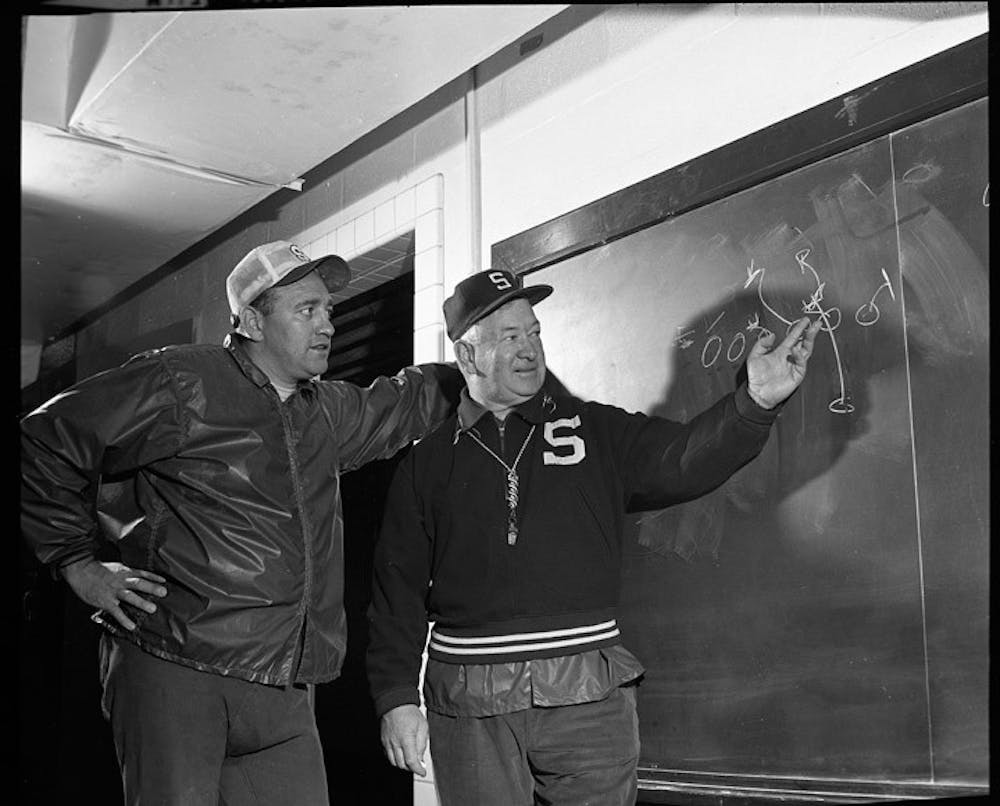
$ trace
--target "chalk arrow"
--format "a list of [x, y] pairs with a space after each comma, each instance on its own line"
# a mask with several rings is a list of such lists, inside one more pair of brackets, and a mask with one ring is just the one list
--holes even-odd
[[754, 269], [754, 262], [752, 259], [750, 264], [747, 268], [747, 280], [745, 281], [744, 288], [748, 288], [757, 278], [760, 275], [764, 272], [764, 268], [758, 269]]

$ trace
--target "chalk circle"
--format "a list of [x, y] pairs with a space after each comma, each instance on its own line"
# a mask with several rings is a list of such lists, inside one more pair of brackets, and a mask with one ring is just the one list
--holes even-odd
[[828, 407], [831, 412], [837, 414], [847, 414], [853, 412], [855, 409], [854, 405], [848, 402], [845, 398], [841, 397], [836, 399], [830, 403]]

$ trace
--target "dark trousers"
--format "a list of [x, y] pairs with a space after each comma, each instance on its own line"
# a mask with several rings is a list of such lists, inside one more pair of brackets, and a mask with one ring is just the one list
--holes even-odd
[[202, 672], [158, 658], [105, 633], [101, 640], [102, 707], [111, 725], [122, 778], [126, 806], [325, 806], [329, 803], [325, 767], [309, 691], [304, 686], [285, 689]]
[[599, 701], [552, 708], [535, 708], [489, 717], [452, 717], [428, 712], [430, 743], [437, 789], [443, 806], [616, 806], [629, 806], [636, 802], [639, 741], [634, 685], [615, 689], [607, 698]]

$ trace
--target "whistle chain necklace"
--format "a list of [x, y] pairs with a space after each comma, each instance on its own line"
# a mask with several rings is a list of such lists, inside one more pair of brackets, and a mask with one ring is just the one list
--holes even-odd
[[518, 502], [519, 480], [516, 468], [537, 426], [532, 425], [512, 465], [508, 465], [504, 460], [491, 449], [471, 430], [467, 432], [480, 446], [505, 468], [507, 484], [505, 495], [508, 507], [507, 542], [509, 546], [515, 546], [518, 534], [518, 528], [516, 520], [516, 510]]

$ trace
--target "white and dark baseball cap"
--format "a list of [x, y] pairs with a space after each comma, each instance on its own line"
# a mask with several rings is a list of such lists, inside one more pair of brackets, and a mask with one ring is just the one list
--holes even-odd
[[237, 265], [226, 279], [226, 291], [231, 313], [235, 317], [264, 291], [272, 287], [288, 285], [297, 281], [313, 271], [317, 273], [331, 293], [346, 287], [350, 281], [350, 268], [344, 259], [336, 255], [329, 255], [313, 260], [297, 245], [288, 241], [276, 241], [253, 248]]

